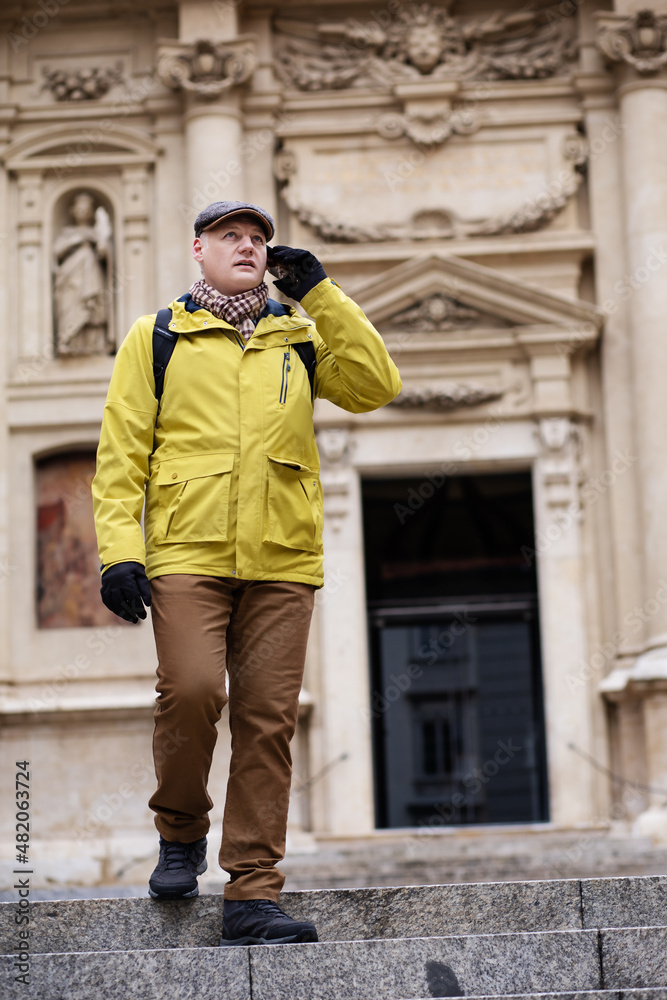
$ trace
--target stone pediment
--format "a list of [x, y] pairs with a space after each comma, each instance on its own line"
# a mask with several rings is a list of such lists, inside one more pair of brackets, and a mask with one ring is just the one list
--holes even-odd
[[577, 328], [582, 342], [595, 340], [603, 322], [603, 314], [589, 303], [571, 300], [478, 264], [455, 257], [431, 253], [395, 266], [354, 289], [354, 298], [382, 333], [423, 334], [481, 329], [545, 327], [562, 334]]
[[506, 319], [465, 305], [454, 296], [443, 291], [438, 291], [419, 300], [413, 305], [389, 317], [385, 322], [388, 327], [415, 333], [469, 329], [475, 327], [506, 327], [511, 325]]
[[97, 165], [98, 158], [105, 164], [117, 162], [150, 162], [155, 160], [161, 152], [160, 147], [142, 132], [109, 119], [102, 124], [94, 123], [83, 127], [79, 124], [61, 124], [43, 128], [17, 139], [6, 147], [1, 157], [9, 170], [21, 170], [30, 167], [54, 167], [66, 165], [70, 167]]

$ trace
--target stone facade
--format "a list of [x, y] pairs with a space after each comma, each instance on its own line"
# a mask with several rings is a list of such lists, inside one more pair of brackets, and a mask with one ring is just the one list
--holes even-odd
[[[327, 581], [317, 600], [296, 747], [291, 846], [312, 851], [327, 837], [375, 837], [368, 644], [361, 509], [362, 477], [532, 471], [550, 830], [619, 825], [629, 833], [667, 843], [667, 460], [666, 337], [667, 188], [661, 151], [667, 143], [667, 1], [613, 5], [488, 3], [268, 3], [264, 0], [149, 0], [141, 4], [44, 0], [31, 6], [8, 0], [0, 16], [0, 266], [4, 329], [0, 366], [0, 732], [4, 761], [29, 759], [33, 770], [33, 852], [42, 882], [137, 882], [153, 864], [155, 837], [146, 801], [153, 782], [150, 743], [155, 657], [150, 627], [57, 617], [37, 617], [39, 463], [59, 453], [92, 456], [115, 350], [136, 315], [156, 310], [188, 287], [196, 272], [189, 255], [193, 217], [212, 199], [242, 198], [264, 205], [278, 219], [278, 242], [309, 247], [377, 325], [401, 371], [404, 389], [395, 406], [357, 417], [318, 401], [315, 417], [322, 460]], [[72, 593], [85, 575], [58, 530], [58, 518], [86, 498], [85, 474], [40, 507], [40, 547], [66, 560], [44, 600]], [[223, 787], [227, 755], [222, 736], [211, 786]], [[13, 811], [2, 806], [2, 842], [13, 844]]]

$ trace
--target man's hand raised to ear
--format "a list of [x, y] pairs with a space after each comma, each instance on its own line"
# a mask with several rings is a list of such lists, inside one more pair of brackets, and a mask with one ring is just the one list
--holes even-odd
[[274, 283], [276, 287], [289, 297], [299, 301], [316, 285], [327, 277], [326, 273], [321, 263], [310, 251], [280, 245], [272, 247], [267, 247], [267, 265], [270, 273], [281, 279]]

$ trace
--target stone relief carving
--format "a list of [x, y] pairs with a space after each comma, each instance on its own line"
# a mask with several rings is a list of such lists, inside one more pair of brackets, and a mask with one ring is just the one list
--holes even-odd
[[225, 91], [246, 81], [254, 70], [257, 62], [254, 41], [247, 36], [240, 36], [231, 42], [218, 43], [202, 40], [192, 43], [166, 42], [160, 46], [158, 57], [157, 72], [161, 82], [171, 89], [189, 92], [202, 99], [214, 99]]
[[565, 171], [540, 194], [526, 202], [510, 213], [483, 220], [467, 220], [460, 217], [451, 209], [439, 209], [418, 213], [405, 223], [397, 225], [373, 226], [359, 226], [329, 218], [299, 203], [289, 191], [282, 193], [286, 203], [302, 224], [313, 230], [323, 242], [362, 243], [401, 240], [446, 239], [496, 235], [536, 231], [551, 222], [565, 207], [577, 191], [582, 179], [580, 171]]
[[398, 327], [409, 332], [432, 332], [481, 326], [509, 326], [510, 324], [497, 317], [486, 314], [476, 309], [466, 306], [451, 296], [438, 292], [392, 316], [388, 322], [391, 327]]
[[390, 87], [395, 84], [412, 80], [453, 78], [486, 80], [544, 78], [565, 71], [576, 54], [573, 21], [555, 9], [550, 18], [549, 9], [537, 12], [523, 10], [508, 14], [499, 13], [466, 21], [449, 15], [450, 2], [443, 6], [421, 3], [399, 8], [390, 21], [382, 26], [376, 21], [362, 24], [353, 19], [310, 27], [302, 22], [279, 19], [277, 28], [284, 38], [277, 51], [276, 73], [287, 86], [312, 91], [360, 86]]
[[566, 206], [578, 191], [587, 164], [588, 148], [585, 137], [574, 131], [566, 136], [563, 143], [564, 167], [553, 180], [546, 184], [544, 190], [508, 213], [483, 219], [464, 219], [452, 209], [443, 206], [417, 212], [405, 222], [385, 225], [362, 226], [330, 218], [321, 212], [313, 210], [299, 201], [291, 189], [298, 173], [296, 159], [289, 150], [281, 150], [274, 166], [274, 172], [284, 185], [282, 196], [289, 208], [302, 224], [313, 230], [323, 242], [356, 243], [383, 242], [395, 240], [447, 239], [520, 233], [535, 231], [549, 224]]
[[46, 66], [43, 71], [44, 79], [43, 89], [49, 89], [57, 101], [80, 101], [100, 99], [116, 84], [122, 81], [122, 63], [117, 63], [116, 67], [94, 68], [74, 70], [61, 69], [51, 70]]
[[388, 113], [381, 115], [377, 123], [378, 134], [387, 139], [399, 138], [404, 135], [416, 144], [425, 147], [435, 147], [441, 145], [454, 134], [467, 135], [474, 133], [479, 127], [479, 122], [469, 109], [457, 109], [448, 114], [437, 114], [430, 116], [410, 114]]
[[317, 434], [318, 449], [322, 459], [320, 475], [323, 491], [325, 522], [333, 532], [339, 533], [344, 521], [350, 512], [351, 498], [350, 433], [347, 428], [323, 428]]
[[502, 398], [504, 394], [504, 390], [453, 382], [451, 386], [435, 387], [424, 386], [410, 387], [405, 387], [398, 396], [389, 405], [396, 407], [410, 409], [420, 409], [443, 412], [450, 411], [458, 408], [478, 406]]
[[657, 14], [649, 9], [644, 9], [627, 18], [617, 14], [599, 14], [599, 28], [596, 40], [598, 47], [609, 62], [624, 62], [632, 66], [641, 75], [654, 74], [667, 64], [667, 14]]
[[531, 232], [540, 229], [552, 221], [565, 207], [577, 191], [581, 181], [581, 173], [572, 172], [567, 174], [551, 186], [542, 194], [523, 204], [516, 210], [503, 216], [498, 216], [476, 226], [468, 233], [473, 236], [484, 236]]
[[73, 355], [109, 354], [114, 352], [112, 313], [112, 238], [111, 219], [102, 205], [96, 205], [92, 195], [86, 192], [79, 192], [74, 197], [69, 208], [72, 224], [65, 225], [55, 238], [53, 249], [54, 303], [56, 351], [58, 356]]
[[577, 500], [579, 477], [579, 458], [581, 443], [578, 430], [569, 418], [563, 417], [541, 418], [537, 428], [537, 435], [541, 453], [540, 468], [547, 507], [555, 514], [563, 513]]
[[296, 175], [298, 171], [298, 164], [296, 155], [293, 150], [281, 149], [275, 155], [273, 161], [273, 172], [276, 179], [283, 183], [288, 182], [291, 177]]

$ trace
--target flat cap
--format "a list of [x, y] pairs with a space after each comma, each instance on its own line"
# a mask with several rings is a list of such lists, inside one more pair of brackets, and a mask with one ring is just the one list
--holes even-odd
[[275, 231], [274, 220], [266, 210], [257, 205], [239, 201], [218, 201], [209, 205], [199, 213], [195, 220], [194, 227], [195, 236], [199, 237], [203, 232], [211, 228], [223, 220], [239, 214], [255, 216], [258, 222], [264, 229], [268, 240], [273, 238]]

